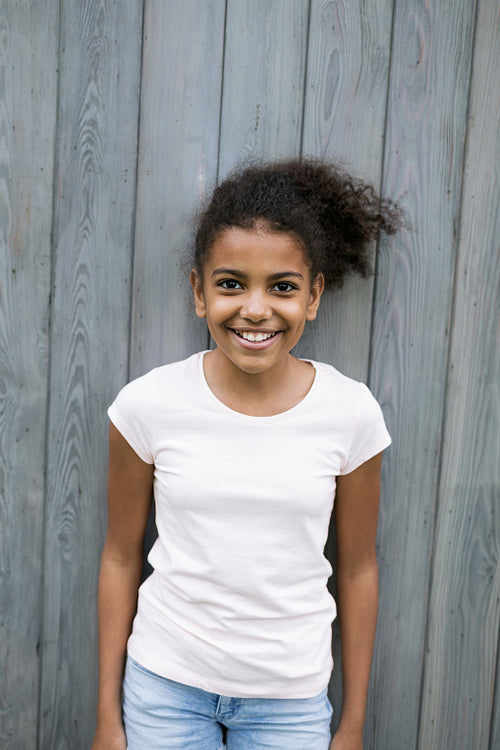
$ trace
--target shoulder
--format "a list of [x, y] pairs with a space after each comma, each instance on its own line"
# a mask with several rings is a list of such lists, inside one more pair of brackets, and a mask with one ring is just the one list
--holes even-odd
[[340, 473], [349, 473], [390, 444], [391, 439], [386, 427], [381, 407], [366, 385], [343, 374], [331, 365], [313, 362], [320, 376], [320, 400], [323, 418], [332, 423], [332, 429], [342, 436], [342, 443], [344, 451], [344, 459]]
[[200, 352], [182, 360], [157, 367], [132, 380], [122, 388], [115, 399], [115, 403], [125, 402], [132, 403], [136, 402], [143, 406], [149, 403], [154, 404], [160, 396], [163, 400], [169, 393], [173, 395], [175, 391], [189, 388], [191, 381], [196, 378], [199, 365], [199, 359], [204, 353]]
[[378, 402], [366, 384], [347, 376], [328, 363], [312, 362], [321, 375], [322, 391], [321, 395], [326, 404], [334, 404], [336, 409], [350, 416], [356, 422], [369, 422], [373, 420], [378, 421], [382, 420], [382, 411]]
[[172, 423], [172, 416], [178, 413], [189, 401], [189, 394], [198, 375], [200, 353], [185, 360], [158, 367], [131, 381], [122, 388], [108, 410], [108, 415], [111, 421], [143, 461], [152, 464], [155, 454], [155, 434], [164, 422]]
[[181, 388], [184, 386], [188, 387], [192, 385], [192, 380], [199, 380], [199, 374], [202, 364], [202, 359], [205, 352], [203, 351], [194, 354], [182, 360], [158, 367], [154, 370], [155, 376], [156, 387], [161, 389], [166, 386], [176, 385]]
[[362, 382], [356, 380], [342, 373], [332, 365], [326, 363], [311, 361], [320, 376], [322, 396], [327, 402], [332, 401], [345, 407], [352, 411], [353, 409], [362, 408], [364, 404], [377, 403], [369, 388]]
[[174, 405], [185, 400], [193, 390], [196, 380], [199, 376], [198, 370], [202, 352], [183, 360], [158, 367], [132, 380], [122, 388], [109, 408], [108, 413], [115, 425], [119, 417], [139, 419], [150, 422], [157, 420], [159, 412], [169, 408], [169, 405]]

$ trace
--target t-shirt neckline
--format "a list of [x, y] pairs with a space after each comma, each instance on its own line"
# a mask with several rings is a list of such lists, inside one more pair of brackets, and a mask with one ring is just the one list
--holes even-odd
[[235, 410], [225, 404], [215, 395], [208, 384], [205, 374], [203, 364], [204, 356], [211, 350], [205, 350], [197, 353], [198, 363], [198, 372], [203, 391], [210, 401], [221, 410], [234, 417], [245, 421], [256, 422], [260, 424], [280, 421], [288, 418], [299, 412], [307, 406], [314, 396], [318, 388], [319, 374], [319, 370], [318, 363], [310, 359], [300, 358], [313, 366], [315, 373], [313, 381], [309, 389], [303, 398], [297, 403], [289, 409], [274, 415], [262, 416], [249, 415]]

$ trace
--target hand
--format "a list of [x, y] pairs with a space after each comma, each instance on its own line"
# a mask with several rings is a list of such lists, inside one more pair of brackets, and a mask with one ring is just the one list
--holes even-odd
[[362, 733], [358, 730], [343, 730], [339, 727], [331, 742], [329, 750], [363, 750], [363, 738]]
[[127, 750], [127, 743], [124, 729], [122, 725], [118, 725], [111, 729], [109, 727], [105, 728], [97, 728], [91, 750]]

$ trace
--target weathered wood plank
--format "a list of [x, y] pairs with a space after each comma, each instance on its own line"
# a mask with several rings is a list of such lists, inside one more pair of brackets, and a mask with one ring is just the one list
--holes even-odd
[[58, 123], [54, 277], [51, 352], [47, 512], [46, 516], [44, 640], [40, 738], [43, 748], [89, 748], [95, 721], [97, 660], [96, 605], [97, 572], [106, 519], [106, 451], [108, 422], [105, 409], [127, 377], [130, 304], [130, 279], [136, 163], [142, 11], [142, 0], [117, 4], [98, 0], [65, 0], [61, 28], [59, 119]]
[[[390, 51], [392, 0], [358, 0], [354, 2], [322, 0], [313, 0], [311, 10], [308, 65], [302, 150], [304, 154], [328, 159], [345, 165], [357, 175], [369, 181], [377, 188], [380, 184]], [[330, 362], [350, 376], [366, 382], [368, 367], [373, 280], [348, 279], [343, 289], [327, 293], [323, 298], [317, 322], [310, 326], [297, 350], [299, 354]]]
[[296, 156], [300, 151], [304, 82], [306, 63], [309, 3], [302, 0], [276, 0], [272, 4], [265, 0], [252, 0], [242, 3], [237, 0], [228, 0], [224, 65], [224, 81], [222, 105], [219, 175], [222, 179], [235, 163], [248, 159], [261, 158], [269, 159]]
[[[381, 248], [375, 306], [371, 384], [384, 406], [395, 445], [385, 466], [380, 530], [381, 607], [365, 744], [373, 748], [496, 748], [500, 742], [500, 688], [493, 694], [500, 614], [498, 490], [498, 364], [494, 326], [498, 309], [498, 238], [499, 21], [497, 4], [480, 0], [449, 369], [442, 471], [438, 471], [454, 258], [464, 140], [474, 4], [464, 0], [449, 5], [396, 1], [384, 189], [402, 200], [414, 228]], [[127, 377], [129, 302], [142, 1], [115, 6], [105, 2], [64, 0], [57, 161], [53, 321], [48, 478], [41, 747], [88, 748], [95, 700], [95, 589], [99, 549], [104, 531], [106, 406]], [[0, 642], [0, 746], [36, 747], [38, 676], [37, 644], [42, 593], [43, 463], [46, 407], [52, 169], [55, 126], [58, 5], [28, 2], [0, 4]], [[189, 290], [178, 275], [176, 249], [186, 244], [188, 219], [198, 185], [201, 193], [215, 182], [225, 3], [152, 2], [147, 2], [134, 322], [132, 375], [206, 345], [203, 323], [197, 326], [188, 307]], [[376, 185], [379, 181], [390, 47], [391, 3], [312, 1], [302, 152], [342, 159]], [[228, 1], [219, 169], [222, 175], [241, 156], [279, 155], [298, 151], [297, 80], [302, 76], [307, 2]], [[319, 322], [298, 353], [329, 361], [354, 377], [366, 378], [372, 296], [372, 282], [354, 281], [327, 299]], [[435, 496], [440, 485], [427, 656], [424, 642]], [[426, 660], [420, 732], [417, 724], [421, 671]], [[341, 695], [335, 682], [332, 693], [336, 710]]]
[[40, 615], [43, 598], [40, 560], [43, 546], [44, 462], [48, 363], [47, 359], [50, 286], [50, 245], [54, 140], [56, 112], [58, 19], [57, 5], [46, 7], [36, 2], [4, 3], [0, 3], [0, 746], [6, 748], [35, 748], [38, 706]]
[[199, 201], [216, 182], [225, 6], [224, 0], [207, 3], [203, 0], [161, 2], [157, 0], [147, 0], [145, 8], [145, 20], [140, 144], [134, 274], [134, 289], [130, 370], [132, 378], [158, 364], [178, 360], [207, 346], [206, 326], [195, 318], [187, 274], [180, 265], [190, 245], [190, 218]]
[[270, 3], [265, 0], [251, 0], [243, 4], [237, 0], [228, 0], [226, 25], [218, 173], [219, 180], [223, 179], [235, 165], [248, 160], [282, 158], [300, 155], [304, 82], [306, 64], [309, 3], [302, 0], [280, 0]]
[[[304, 154], [324, 158], [347, 165], [352, 171], [378, 187], [381, 177], [390, 49], [392, 1], [326, 2], [322, 0], [313, 0], [311, 10], [307, 82], [302, 150]], [[329, 362], [351, 376], [366, 382], [368, 371], [373, 280], [353, 279], [346, 280], [344, 288], [326, 293], [322, 301], [317, 322], [310, 325], [297, 350], [298, 354]], [[334, 624], [333, 652], [335, 665], [330, 686], [330, 697], [334, 709], [333, 726], [338, 724], [342, 699], [341, 680], [341, 656], [338, 629]], [[332, 529], [326, 549], [330, 560], [335, 561], [335, 540]]]
[[[189, 250], [192, 239], [191, 221], [195, 210], [216, 181], [224, 36], [225, 0], [209, 3], [199, 0], [187, 4], [181, 0], [165, 3], [160, 0], [146, 0], [145, 10], [137, 210], [136, 223], [130, 367], [130, 377], [135, 377], [156, 365], [178, 360], [208, 346], [208, 336], [205, 323], [195, 317], [188, 277]], [[145, 550], [147, 555], [157, 535], [153, 510], [146, 529]], [[143, 578], [152, 571], [145, 562]]]
[[[384, 408], [394, 444], [384, 468], [384, 487], [379, 528], [381, 588], [379, 631], [373, 667], [367, 733], [369, 746], [386, 750], [415, 747], [417, 742], [421, 671], [423, 662], [433, 527], [445, 391], [449, 317], [452, 303], [456, 224], [458, 216], [474, 20], [474, 4], [466, 0], [458, 0], [452, 4], [396, 1], [394, 20], [383, 189], [403, 204], [412, 229], [381, 245], [376, 286], [372, 345], [371, 386]], [[445, 741], [442, 745], [423, 744], [422, 750], [432, 747], [454, 747]]]
[[500, 277], [500, 197], [498, 185], [500, 162], [500, 5], [480, 0], [477, 25], [465, 170], [450, 360], [448, 371], [445, 425], [429, 621], [419, 748], [452, 747], [457, 750], [488, 748], [500, 617], [500, 440], [498, 432], [500, 413], [499, 281]]
[[497, 652], [496, 671], [494, 683], [494, 690], [491, 721], [490, 734], [488, 750], [496, 750], [500, 745], [500, 632], [497, 647]]

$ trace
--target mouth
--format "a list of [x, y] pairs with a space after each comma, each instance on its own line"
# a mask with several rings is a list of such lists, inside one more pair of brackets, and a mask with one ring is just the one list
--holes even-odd
[[278, 338], [283, 331], [253, 331], [229, 328], [236, 341], [243, 347], [250, 350], [256, 350], [265, 349], [273, 344], [274, 340]]
[[240, 331], [235, 329], [231, 329], [237, 336], [247, 341], [252, 342], [259, 342], [266, 341], [276, 336], [280, 331], [268, 332], [262, 332]]

